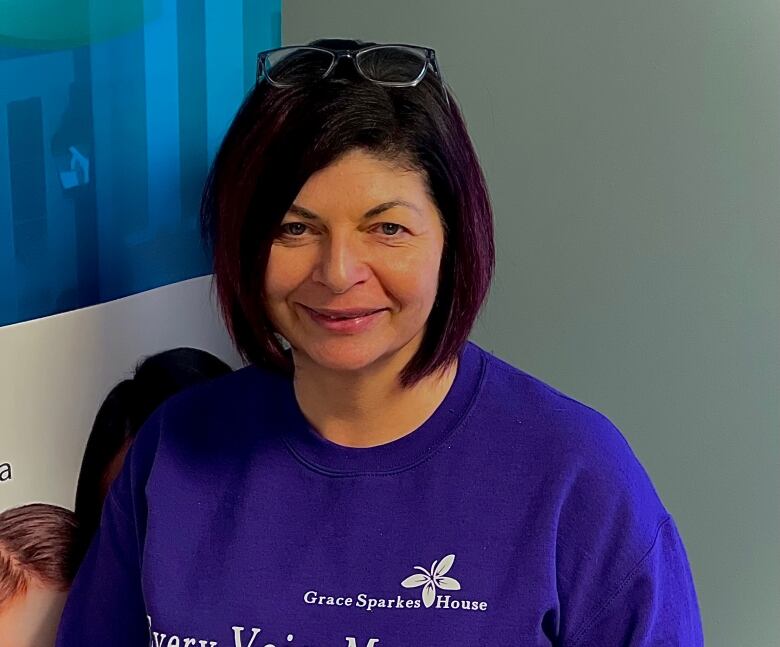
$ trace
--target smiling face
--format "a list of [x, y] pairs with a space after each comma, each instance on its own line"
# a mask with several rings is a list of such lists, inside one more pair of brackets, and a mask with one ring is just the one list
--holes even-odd
[[[270, 251], [265, 280], [268, 314], [276, 330], [289, 341], [299, 365], [312, 362], [326, 369], [354, 371], [371, 366], [377, 360], [389, 358], [401, 350], [410, 358], [418, 348], [437, 294], [439, 269], [444, 245], [444, 231], [436, 205], [429, 197], [423, 175], [403, 169], [356, 149], [309, 177], [283, 219]], [[336, 310], [349, 309], [384, 309], [360, 326], [341, 331], [314, 321], [307, 308]], [[374, 209], [389, 202], [405, 202], [382, 210]]]

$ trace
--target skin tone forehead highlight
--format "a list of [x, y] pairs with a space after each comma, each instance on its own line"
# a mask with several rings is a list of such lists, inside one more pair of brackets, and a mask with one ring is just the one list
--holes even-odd
[[[312, 222], [324, 222], [331, 209], [341, 212], [345, 204], [352, 202], [364, 207], [374, 203], [366, 212], [355, 214], [355, 219], [360, 222], [368, 221], [391, 209], [398, 208], [406, 212], [420, 224], [424, 224], [433, 216], [440, 219], [437, 207], [426, 181], [424, 172], [409, 166], [405, 160], [388, 160], [358, 148], [343, 155], [329, 166], [311, 176], [297, 199], [287, 210], [285, 215], [293, 215]], [[323, 212], [316, 205], [323, 196], [327, 204]], [[394, 196], [393, 186], [403, 190]]]
[[[423, 212], [418, 206], [411, 202], [398, 199], [383, 202], [373, 207], [364, 213], [361, 217], [362, 220], [368, 220], [385, 212], [396, 207], [404, 207], [410, 209], [418, 215], [423, 216]], [[305, 207], [293, 203], [288, 210], [287, 213], [299, 216], [306, 219], [313, 220], [323, 220], [322, 216]]]

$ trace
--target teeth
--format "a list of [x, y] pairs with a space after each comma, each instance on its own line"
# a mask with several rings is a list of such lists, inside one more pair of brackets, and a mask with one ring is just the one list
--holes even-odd
[[328, 319], [332, 321], [341, 320], [346, 320], [364, 317], [368, 316], [373, 313], [366, 312], [351, 316], [331, 316], [325, 315]]
[[320, 315], [318, 316], [324, 317], [331, 321], [344, 320], [359, 318], [368, 316], [374, 313], [369, 311], [353, 315], [347, 316], [337, 316], [329, 315], [322, 313], [316, 313]]

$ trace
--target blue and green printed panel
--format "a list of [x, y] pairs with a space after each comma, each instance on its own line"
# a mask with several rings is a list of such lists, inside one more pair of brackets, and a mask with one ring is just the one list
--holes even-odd
[[280, 46], [281, 0], [15, 0], [0, 2], [0, 327], [111, 300], [211, 272], [211, 263], [199, 238], [198, 213], [201, 189], [211, 160], [240, 102], [253, 85], [257, 51]]

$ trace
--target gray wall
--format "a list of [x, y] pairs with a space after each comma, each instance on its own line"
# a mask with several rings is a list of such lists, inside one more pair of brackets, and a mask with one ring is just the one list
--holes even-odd
[[488, 305], [471, 338], [483, 347], [603, 412], [620, 428], [645, 467], [683, 535], [696, 582], [708, 647], [780, 644], [780, 514], [780, 394], [780, 4], [776, 1], [691, 0], [630, 3], [620, 0], [563, 3], [557, 0], [468, 2], [461, 0], [284, 0], [282, 45], [300, 44], [322, 36], [423, 44], [436, 48], [445, 75], [465, 115], [490, 186], [496, 217], [497, 275]]

